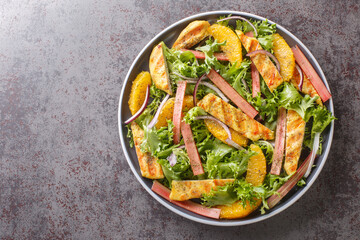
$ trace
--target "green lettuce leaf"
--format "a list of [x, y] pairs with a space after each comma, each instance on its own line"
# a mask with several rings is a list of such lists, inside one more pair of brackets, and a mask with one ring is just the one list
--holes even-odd
[[280, 176], [268, 174], [265, 179], [263, 184], [259, 186], [254, 186], [243, 179], [237, 179], [232, 183], [228, 183], [226, 186], [220, 187], [216, 190], [211, 190], [210, 193], [206, 194], [202, 197], [202, 204], [210, 207], [217, 205], [229, 205], [239, 200], [245, 205], [247, 201], [251, 204], [255, 204], [256, 199], [261, 199], [263, 204], [260, 210], [262, 214], [265, 213], [265, 209], [269, 209], [266, 199], [275, 193], [285, 182], [289, 180], [291, 176]]
[[[276, 33], [276, 24], [269, 24], [267, 20], [263, 21], [259, 21], [249, 20], [255, 27], [257, 29], [258, 35], [259, 36], [255, 36], [258, 40], [263, 49], [270, 52], [273, 52], [273, 34]], [[252, 27], [248, 23], [244, 21], [238, 20], [236, 23], [236, 29], [242, 31], [244, 34], [248, 32], [254, 31]]]
[[129, 144], [131, 148], [134, 147], [134, 141], [132, 131], [130, 126], [132, 125], [128, 124], [126, 125], [127, 131], [127, 137], [129, 140]]
[[205, 63], [207, 67], [207, 71], [205, 72], [209, 72], [210, 69], [213, 68], [216, 70], [219, 70], [223, 68], [223, 66], [217, 59], [214, 55], [214, 52], [216, 52], [220, 51], [220, 47], [226, 45], [226, 41], [221, 43], [218, 43], [217, 40], [214, 40], [210, 39], [208, 40], [207, 40], [205, 45], [200, 47], [197, 47], [196, 50], [202, 51], [205, 55]]
[[267, 35], [265, 36], [260, 36], [257, 38], [262, 48], [267, 51], [273, 53], [273, 39], [274, 39], [273, 35]]
[[169, 184], [170, 189], [171, 187], [171, 182], [174, 180], [194, 179], [198, 179], [197, 177], [193, 175], [193, 173], [191, 169], [190, 162], [188, 156], [185, 151], [186, 150], [175, 148], [174, 147], [173, 152], [176, 156], [177, 160], [177, 162], [172, 168], [170, 165], [169, 161], [166, 159], [159, 159], [158, 161], [161, 166], [162, 166], [163, 172]]
[[292, 84], [288, 83], [284, 83], [282, 91], [279, 94], [279, 105], [289, 110], [293, 110], [295, 111], [307, 122], [312, 114], [314, 105], [314, 101], [315, 102], [319, 96], [311, 97], [308, 95], [302, 96]]
[[217, 178], [221, 179], [222, 178], [239, 178], [245, 173], [247, 169], [248, 161], [252, 155], [256, 154], [252, 151], [240, 150], [236, 150], [236, 149], [225, 144], [217, 140], [218, 141], [217, 145], [210, 150], [206, 152], [206, 168], [208, 175], [208, 177], [213, 179]]
[[[308, 147], [311, 151], [313, 148], [313, 144], [315, 136], [316, 133], [321, 134], [332, 121], [336, 119], [326, 107], [322, 106], [319, 106], [312, 108], [307, 117], [313, 120], [311, 124], [307, 124], [305, 130], [304, 145]], [[316, 153], [320, 155], [322, 152], [322, 146], [323, 138], [324, 137], [320, 136], [320, 142], [318, 152]], [[311, 127], [311, 132], [310, 130]]]
[[274, 149], [274, 148], [270, 142], [263, 140], [259, 140], [254, 143], [259, 146], [262, 150], [264, 154], [268, 164], [271, 164], [273, 159]]
[[318, 106], [318, 107], [313, 109], [311, 113], [311, 116], [313, 116], [313, 122], [312, 133], [322, 133], [325, 129], [332, 121], [336, 119], [331, 113], [331, 112], [327, 110], [327, 108], [322, 106]]
[[164, 158], [170, 155], [173, 149], [174, 148], [178, 146], [179, 145], [173, 145], [173, 129], [174, 125], [173, 124], [169, 119], [168, 123], [168, 127], [163, 127], [159, 129], [156, 129], [156, 127], [151, 128], [151, 129], [146, 126], [144, 126], [144, 138], [141, 145], [141, 150], [144, 152], [149, 152], [153, 156], [161, 158]]
[[220, 187], [216, 190], [211, 190], [210, 193], [206, 194], [202, 197], [202, 203], [206, 206], [210, 207], [218, 205], [229, 205], [235, 202], [240, 200], [245, 207], [247, 200], [251, 204], [255, 204], [257, 198], [261, 198], [261, 191], [257, 188], [256, 188], [251, 184], [247, 182], [243, 179], [236, 179], [233, 183], [229, 183], [222, 187]]
[[204, 74], [208, 69], [207, 65], [203, 63], [204, 64], [199, 64], [194, 55], [194, 54], [189, 51], [182, 52], [178, 50], [170, 49], [163, 45], [164, 54], [168, 68], [173, 90], [175, 91], [175, 86], [177, 82], [184, 79], [173, 73], [177, 73], [186, 77], [197, 78]]
[[206, 116], [207, 114], [202, 108], [195, 106], [197, 107], [194, 107], [188, 111], [184, 118], [183, 118], [186, 123], [190, 124], [194, 122], [194, 121], [198, 121], [196, 119], [196, 117], [201, 116]]

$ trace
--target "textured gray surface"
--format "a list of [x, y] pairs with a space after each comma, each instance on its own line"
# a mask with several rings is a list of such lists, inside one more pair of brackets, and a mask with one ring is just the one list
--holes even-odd
[[[199, 1], [189, 2], [167, 1], [83, 1], [79, 0], [43, 1], [1, 1], [0, 6], [0, 230], [0, 238], [9, 239], [37, 238], [110, 239], [190, 239], [194, 238], [295, 239], [357, 239], [360, 234], [360, 172], [359, 81], [360, 48], [357, 43], [360, 39], [360, 6], [358, 1], [285, 1]], [[211, 227], [189, 221], [172, 213], [150, 197], [136, 180], [126, 162], [120, 146], [117, 128], [117, 106], [119, 93], [127, 70], [137, 54], [148, 41], [168, 25], [184, 17], [209, 10], [241, 10], [261, 15], [281, 24], [301, 39], [310, 49], [322, 67], [332, 89], [337, 117], [333, 145], [327, 163], [315, 184], [299, 201], [284, 212], [266, 221], [249, 226], [226, 228]]]

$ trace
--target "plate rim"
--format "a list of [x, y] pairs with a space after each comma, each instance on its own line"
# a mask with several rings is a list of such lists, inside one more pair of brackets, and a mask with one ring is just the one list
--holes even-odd
[[[311, 176], [305, 187], [297, 191], [297, 193], [289, 199], [280, 207], [266, 214], [258, 216], [252, 219], [241, 219], [229, 221], [220, 219], [213, 219], [209, 218], [203, 219], [200, 215], [194, 216], [179, 210], [171, 203], [159, 196], [148, 187], [144, 181], [143, 177], [139, 175], [132, 163], [124, 140], [126, 137], [122, 129], [121, 113], [124, 100], [124, 94], [126, 86], [129, 81], [130, 74], [143, 53], [157, 41], [158, 37], [169, 30], [187, 21], [194, 20], [211, 15], [230, 15], [228, 14], [237, 15], [249, 18], [263, 20], [267, 19], [269, 23], [273, 24], [274, 22], [263, 17], [250, 13], [240, 11], [224, 10], [219, 10], [217, 11], [208, 11], [186, 17], [175, 22], [154, 36], [142, 49], [133, 61], [123, 82], [122, 88], [120, 93], [118, 111], [118, 126], [120, 142], [126, 159], [130, 168], [138, 181], [149, 194], [161, 204], [173, 212], [181, 216], [190, 220], [204, 224], [216, 226], [238, 226], [245, 225], [262, 221], [272, 217], [283, 211], [292, 205], [307, 192], [316, 180], [323, 168], [328, 157], [332, 143], [334, 131], [334, 121], [332, 121], [330, 127], [327, 147], [322, 155], [323, 159], [315, 170], [314, 175]], [[315, 67], [324, 83], [331, 93], [329, 85], [321, 67], [309, 49], [294, 35], [284, 27], [276, 23], [277, 28], [288, 35], [300, 45], [301, 49], [307, 53], [315, 65]], [[330, 97], [328, 110], [334, 115], [333, 99]]]

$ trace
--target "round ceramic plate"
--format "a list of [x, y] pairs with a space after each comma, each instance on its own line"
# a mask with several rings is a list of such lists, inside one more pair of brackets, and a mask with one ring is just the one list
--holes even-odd
[[[153, 181], [142, 177], [139, 166], [136, 154], [135, 149], [130, 147], [127, 137], [127, 129], [124, 123], [131, 115], [128, 105], [129, 96], [132, 82], [140, 72], [144, 70], [148, 71], [148, 63], [150, 54], [154, 46], [161, 41], [164, 41], [167, 46], [171, 46], [183, 29], [191, 22], [195, 20], [207, 20], [212, 24], [221, 16], [232, 14], [256, 20], [265, 20], [265, 18], [250, 13], [231, 11], [215, 11], [202, 13], [188, 17], [177, 22], [165, 29], [153, 38], [140, 52], [132, 64], [125, 79], [120, 95], [118, 113], [118, 125], [121, 144], [127, 161], [132, 171], [137, 179], [150, 195], [168, 209], [188, 219], [205, 224], [220, 226], [233, 226], [244, 225], [261, 221], [271, 217], [283, 211], [297, 201], [312, 185], [320, 173], [326, 161], [330, 149], [333, 136], [334, 123], [332, 122], [324, 134], [323, 153], [316, 161], [316, 166], [312, 171], [307, 180], [307, 186], [300, 188], [296, 187], [283, 198], [281, 202], [272, 209], [261, 215], [259, 211], [256, 211], [247, 217], [242, 219], [228, 220], [221, 219], [217, 220], [201, 216], [179, 207], [167, 201], [152, 191], [151, 188]], [[304, 44], [290, 32], [280, 25], [276, 24], [278, 33], [284, 38], [291, 47], [298, 45], [314, 67], [329, 90], [329, 87], [323, 72], [315, 58]], [[334, 114], [332, 98], [324, 105]], [[269, 20], [271, 24], [276, 23]]]

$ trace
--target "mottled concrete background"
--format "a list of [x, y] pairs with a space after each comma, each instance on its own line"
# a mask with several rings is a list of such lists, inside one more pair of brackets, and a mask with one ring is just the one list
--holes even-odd
[[[66, 0], [46, 1], [36, 0], [20, 1], [1, 0], [0, 5], [0, 221], [0, 239], [181, 239], [360, 239], [360, 163], [359, 90], [360, 18], [359, 1], [309, 1], [303, 0], [289, 1], [218, 1], [212, 0], [188, 2], [170, 1], [133, 1], [111, 0], [104, 1]], [[286, 211], [264, 222], [243, 227], [221, 228], [208, 226], [189, 221], [169, 211], [150, 197], [136, 180], [127, 164], [120, 146], [117, 127], [117, 111], [118, 97], [127, 70], [137, 54], [147, 42], [168, 25], [187, 16], [210, 10], [228, 10], [251, 12], [268, 18], [283, 25], [300, 38], [315, 55], [323, 69], [332, 89], [337, 117], [334, 140], [330, 155], [321, 175], [311, 189], [295, 204]]]

